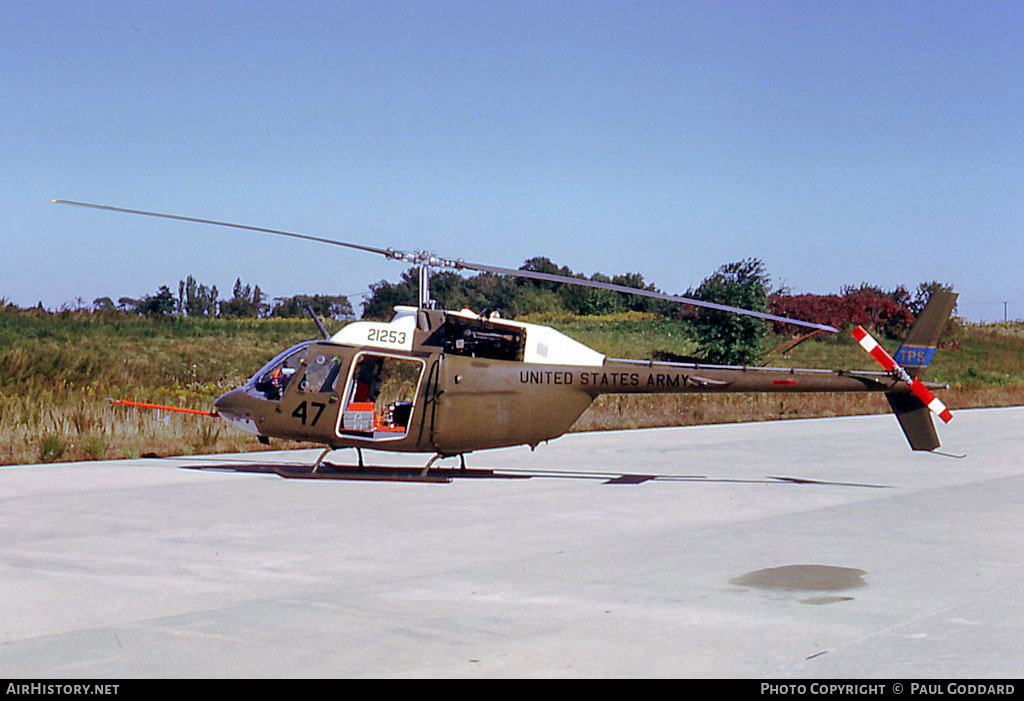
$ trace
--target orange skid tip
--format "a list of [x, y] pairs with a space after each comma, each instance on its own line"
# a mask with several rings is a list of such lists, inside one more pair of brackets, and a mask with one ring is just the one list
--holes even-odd
[[110, 399], [111, 405], [118, 405], [149, 409], [163, 410], [198, 415], [215, 417], [219, 416], [216, 412], [212, 412], [192, 409], [137, 402], [123, 399]]

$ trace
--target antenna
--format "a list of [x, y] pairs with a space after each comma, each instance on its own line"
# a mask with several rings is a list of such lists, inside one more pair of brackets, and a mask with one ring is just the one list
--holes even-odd
[[312, 317], [322, 336], [325, 340], [329, 340], [331, 337], [324, 325], [310, 303], [306, 302], [304, 306], [308, 314]]

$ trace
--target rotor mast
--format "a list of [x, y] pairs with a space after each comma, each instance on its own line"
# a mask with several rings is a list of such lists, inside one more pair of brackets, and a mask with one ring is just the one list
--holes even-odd
[[419, 284], [418, 305], [419, 309], [426, 309], [433, 308], [434, 304], [430, 297], [429, 288], [430, 267], [426, 264], [421, 264], [418, 269]]
[[408, 263], [417, 267], [418, 287], [418, 309], [434, 309], [436, 304], [430, 297], [429, 282], [432, 269], [451, 269], [456, 270], [464, 268], [466, 264], [461, 260], [445, 259], [433, 253], [425, 251], [404, 251], [388, 248], [385, 253], [390, 258]]

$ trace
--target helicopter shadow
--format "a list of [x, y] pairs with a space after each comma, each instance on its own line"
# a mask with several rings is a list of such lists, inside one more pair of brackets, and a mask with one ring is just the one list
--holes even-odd
[[700, 484], [803, 485], [876, 489], [888, 489], [888, 485], [850, 482], [818, 480], [787, 476], [768, 476], [759, 479], [747, 478], [710, 477], [706, 475], [689, 475], [623, 472], [584, 471], [505, 468], [456, 468], [434, 467], [427, 469], [415, 467], [340, 465], [324, 462], [315, 470], [310, 465], [250, 463], [224, 463], [187, 465], [180, 468], [190, 470], [274, 475], [286, 479], [389, 482], [449, 483], [459, 480], [502, 480], [506, 481], [546, 479], [592, 481], [607, 485], [637, 485], [655, 482]]

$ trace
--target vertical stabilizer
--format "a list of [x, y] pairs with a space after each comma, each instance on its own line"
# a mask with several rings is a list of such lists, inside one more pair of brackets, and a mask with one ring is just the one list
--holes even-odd
[[929, 365], [937, 347], [942, 331], [955, 305], [958, 296], [954, 293], [939, 290], [932, 293], [927, 304], [918, 317], [903, 343], [894, 356], [894, 360], [913, 377], [921, 377]]

